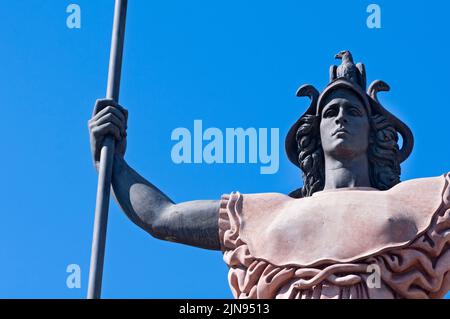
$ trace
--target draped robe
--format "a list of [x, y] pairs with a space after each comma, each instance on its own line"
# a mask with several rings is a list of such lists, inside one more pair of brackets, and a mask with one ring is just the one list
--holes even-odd
[[450, 173], [439, 177], [416, 179], [400, 183], [388, 190], [382, 191], [372, 188], [346, 188], [317, 192], [310, 197], [295, 199], [279, 193], [243, 194], [236, 192], [222, 196], [219, 215], [219, 234], [224, 260], [229, 268], [229, 284], [235, 298], [287, 298], [291, 299], [356, 298], [442, 298], [450, 288]]

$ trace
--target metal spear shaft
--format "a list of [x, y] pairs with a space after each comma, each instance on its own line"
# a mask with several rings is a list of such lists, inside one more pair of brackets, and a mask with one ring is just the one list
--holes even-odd
[[[114, 140], [112, 136], [107, 136], [101, 150], [98, 180], [96, 203], [94, 226], [89, 277], [88, 295], [87, 299], [101, 299], [101, 293], [103, 269], [105, 250], [110, 193], [112, 172], [114, 151]], [[106, 97], [118, 103], [119, 97], [121, 72], [125, 30], [126, 22], [127, 4], [128, 0], [116, 0], [114, 18], [109, 66], [107, 90]]]

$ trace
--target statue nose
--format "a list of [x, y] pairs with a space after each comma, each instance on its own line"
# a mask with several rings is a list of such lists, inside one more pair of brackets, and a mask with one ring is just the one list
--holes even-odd
[[335, 123], [338, 124], [343, 124], [348, 122], [347, 118], [341, 113], [339, 113], [335, 120]]

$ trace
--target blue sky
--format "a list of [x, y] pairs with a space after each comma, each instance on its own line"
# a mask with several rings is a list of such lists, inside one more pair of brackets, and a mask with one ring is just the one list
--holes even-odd
[[[382, 8], [382, 29], [368, 29], [366, 7], [372, 2], [359, 0], [323, 1], [156, 1], [130, 0], [122, 81], [121, 102], [130, 111], [127, 160], [134, 168], [178, 202], [195, 199], [218, 199], [222, 194], [237, 190], [241, 192], [288, 192], [300, 186], [300, 174], [280, 150], [280, 170], [275, 175], [260, 175], [258, 165], [175, 165], [171, 159], [171, 131], [179, 126], [192, 129], [194, 120], [201, 119], [205, 127], [280, 128], [281, 139], [307, 105], [308, 101], [294, 97], [297, 86], [308, 82], [321, 89], [327, 84], [329, 64], [334, 63], [333, 56], [342, 49], [351, 49], [356, 60], [366, 63], [369, 81], [380, 78], [391, 84], [392, 92], [380, 96], [385, 105], [408, 124], [415, 134], [416, 142], [412, 157], [402, 165], [402, 179], [436, 176], [449, 171], [450, 145], [448, 138], [450, 104], [446, 99], [450, 81], [448, 26], [450, 3], [443, 1], [374, 1]], [[87, 126], [94, 100], [105, 95], [113, 6], [113, 0], [46, 0], [10, 1], [0, 0], [0, 101], [2, 117], [2, 181], [0, 186], [2, 218], [0, 225], [0, 298], [82, 298], [86, 296], [97, 176], [91, 162]], [[220, 253], [155, 240], [134, 225], [112, 203], [110, 213], [104, 276], [103, 296], [109, 298], [232, 298], [227, 281], [227, 270]], [[66, 8], [71, 2], [81, 6], [82, 29], [74, 30], [66, 28]], [[79, 263], [82, 270], [82, 289], [67, 289], [66, 284], [66, 266]]]

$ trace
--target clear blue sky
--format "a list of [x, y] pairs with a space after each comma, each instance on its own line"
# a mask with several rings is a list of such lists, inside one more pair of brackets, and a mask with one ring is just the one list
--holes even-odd
[[[218, 199], [221, 194], [237, 190], [241, 192], [289, 192], [300, 185], [300, 173], [287, 160], [281, 148], [279, 173], [272, 175], [259, 175], [259, 165], [175, 165], [170, 158], [172, 130], [178, 127], [192, 128], [194, 119], [202, 119], [205, 127], [251, 127], [280, 128], [281, 138], [307, 105], [307, 101], [294, 97], [297, 87], [306, 82], [321, 88], [327, 84], [329, 67], [335, 54], [342, 49], [352, 50], [356, 60], [366, 63], [369, 81], [380, 78], [391, 84], [392, 92], [380, 97], [386, 106], [411, 126], [415, 134], [416, 144], [412, 156], [402, 167], [402, 180], [439, 175], [450, 170], [449, 118], [450, 105], [448, 101], [450, 45], [448, 39], [450, 3], [446, 1], [374, 1], [382, 7], [382, 30], [371, 30], [366, 27], [366, 7], [372, 2], [363, 0], [319, 1], [156, 1], [130, 0], [121, 103], [130, 110], [127, 160], [132, 166], [167, 193], [175, 201], [198, 199]], [[0, 166], [2, 170], [0, 240], [0, 297], [53, 298], [83, 298], [86, 294], [97, 177], [90, 158], [87, 125], [95, 99], [104, 96], [107, 73], [113, 5], [113, 0], [46, 0], [4, 1], [0, 2], [0, 99], [2, 130]], [[134, 225], [112, 203], [110, 215], [104, 277], [104, 297], [167, 298], [232, 298], [227, 281], [227, 268], [220, 253], [155, 240]], [[74, 31], [66, 27], [66, 7], [71, 3], [80, 4], [82, 11], [82, 28]], [[82, 288], [70, 290], [66, 286], [66, 265], [80, 264], [82, 271]]]

